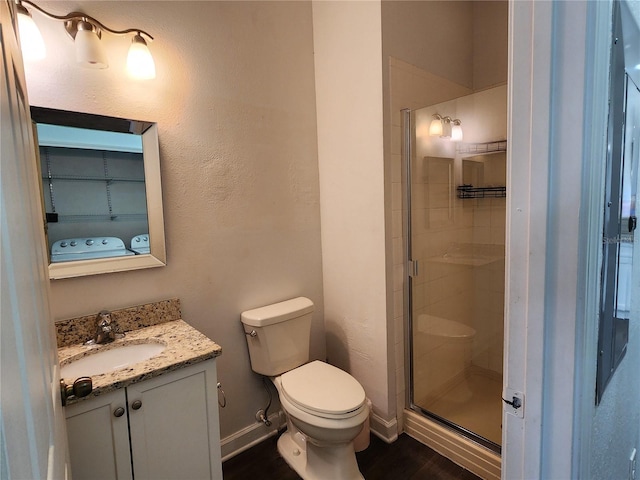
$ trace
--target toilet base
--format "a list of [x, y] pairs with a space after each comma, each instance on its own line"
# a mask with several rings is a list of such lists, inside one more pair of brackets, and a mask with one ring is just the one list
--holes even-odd
[[365, 480], [358, 468], [353, 443], [332, 446], [318, 447], [306, 441], [303, 435], [288, 430], [279, 437], [277, 444], [278, 450], [289, 466], [295, 470], [297, 474], [305, 480]]

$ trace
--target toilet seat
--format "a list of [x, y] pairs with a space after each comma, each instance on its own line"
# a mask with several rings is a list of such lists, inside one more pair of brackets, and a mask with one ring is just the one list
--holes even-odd
[[311, 415], [331, 419], [349, 418], [359, 414], [365, 406], [365, 394], [364, 390], [357, 380], [347, 373], [329, 364], [319, 361], [314, 361], [283, 374], [280, 378], [281, 390], [281, 395], [297, 408]]

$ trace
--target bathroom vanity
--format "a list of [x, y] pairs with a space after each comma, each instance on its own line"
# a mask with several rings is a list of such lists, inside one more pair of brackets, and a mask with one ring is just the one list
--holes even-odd
[[215, 360], [210, 360], [131, 385], [100, 396], [71, 405], [66, 408], [67, 429], [73, 478], [105, 478], [132, 479], [134, 474], [136, 479], [181, 478], [208, 478], [221, 479], [219, 433], [217, 409]]
[[[65, 378], [65, 368], [74, 362], [108, 350], [117, 351], [124, 346], [152, 342], [164, 345], [162, 352], [144, 361], [104, 373], [91, 375], [93, 386], [91, 394], [84, 398], [70, 398], [65, 409], [72, 475], [76, 478], [142, 479], [175, 478], [222, 479], [217, 392], [216, 357], [222, 353], [219, 346], [180, 319], [173, 319], [169, 316], [167, 321], [127, 331], [124, 337], [107, 344], [87, 346], [79, 342], [61, 346], [58, 351], [64, 381], [71, 384], [76, 378]], [[154, 322], [138, 312], [127, 312], [111, 312], [117, 324], [129, 329], [132, 322], [139, 325]], [[59, 324], [58, 342], [71, 341], [64, 331], [78, 333], [82, 328], [78, 322], [72, 324]], [[156, 315], [159, 319], [166, 320], [167, 315]]]

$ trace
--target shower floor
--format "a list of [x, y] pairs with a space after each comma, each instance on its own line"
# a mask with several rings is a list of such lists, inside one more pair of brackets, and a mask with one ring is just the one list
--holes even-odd
[[450, 389], [439, 398], [426, 405], [417, 404], [426, 410], [468, 430], [500, 446], [502, 435], [501, 423], [502, 407], [501, 395], [502, 389], [502, 378], [494, 372], [473, 367], [469, 373], [466, 382], [459, 383]]

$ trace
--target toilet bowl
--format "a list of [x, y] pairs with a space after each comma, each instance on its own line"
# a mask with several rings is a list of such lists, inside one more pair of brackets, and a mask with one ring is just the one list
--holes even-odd
[[278, 450], [288, 464], [305, 480], [358, 480], [363, 478], [358, 468], [353, 443], [370, 415], [364, 390], [357, 380], [347, 373], [329, 364], [316, 360], [310, 362], [308, 350], [313, 302], [303, 297], [299, 298], [244, 312], [241, 317], [247, 340], [253, 370], [269, 377], [277, 389], [282, 407], [287, 417], [287, 431], [278, 439]]
[[278, 441], [278, 451], [292, 467], [305, 479], [363, 479], [356, 462], [353, 441], [360, 432], [369, 414], [363, 389], [357, 381], [345, 372], [331, 365], [318, 361], [314, 361], [272, 379], [278, 391], [281, 404], [288, 420], [288, 430]]
[[274, 380], [281, 403], [295, 425], [309, 436], [311, 442], [318, 445], [349, 442], [353, 440], [361, 430], [368, 415], [368, 408], [363, 388], [355, 379], [345, 372], [331, 365], [318, 361], [314, 361], [286, 373]]

